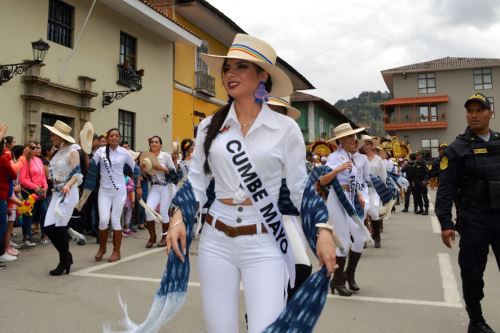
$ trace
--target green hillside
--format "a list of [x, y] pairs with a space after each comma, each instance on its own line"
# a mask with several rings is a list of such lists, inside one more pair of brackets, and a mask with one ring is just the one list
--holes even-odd
[[370, 127], [369, 133], [373, 135], [383, 136], [385, 133], [383, 119], [383, 114], [380, 105], [383, 102], [392, 98], [389, 92], [383, 92], [379, 91], [375, 92], [371, 92], [364, 91], [359, 96], [346, 100], [342, 99], [336, 102], [334, 106], [353, 121], [360, 126], [366, 126]]

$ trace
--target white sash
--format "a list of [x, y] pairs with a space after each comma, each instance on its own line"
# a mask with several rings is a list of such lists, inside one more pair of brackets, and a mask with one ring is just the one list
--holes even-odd
[[242, 135], [238, 132], [237, 128], [233, 127], [226, 131], [220, 133], [219, 135], [224, 147], [225, 157], [238, 176], [240, 183], [248, 198], [250, 198], [253, 204], [257, 209], [261, 219], [270, 233], [272, 232], [275, 242], [287, 266], [290, 280], [290, 284], [293, 289], [295, 278], [295, 264], [292, 247], [283, 224], [281, 214], [276, 203], [272, 198], [270, 193], [256, 171], [254, 163], [248, 153]]

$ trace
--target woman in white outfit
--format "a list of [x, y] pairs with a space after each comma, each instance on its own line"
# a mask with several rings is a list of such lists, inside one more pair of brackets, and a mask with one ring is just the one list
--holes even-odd
[[[291, 94], [293, 88], [289, 77], [275, 65], [276, 55], [274, 50], [266, 43], [254, 37], [237, 34], [227, 56], [202, 55], [203, 59], [213, 71], [222, 73], [222, 82], [230, 98], [229, 103], [212, 116], [207, 118], [200, 124], [189, 174], [189, 178], [199, 207], [203, 207], [206, 200], [206, 190], [213, 175], [216, 198], [209, 210], [199, 245], [198, 265], [201, 287], [203, 313], [208, 332], [225, 333], [238, 333], [238, 315], [240, 284], [242, 279], [248, 318], [248, 333], [260, 333], [278, 317], [285, 305], [285, 288], [288, 281], [287, 270], [290, 265], [283, 257], [292, 253], [287, 250], [280, 249], [280, 244], [287, 244], [286, 237], [276, 241], [274, 234], [263, 217], [269, 211], [259, 209], [261, 203], [267, 200], [277, 201], [282, 178], [286, 178], [286, 183], [291, 193], [290, 197], [295, 207], [300, 208], [307, 177], [304, 161], [305, 157], [305, 147], [302, 134], [296, 122], [290, 118], [273, 111], [264, 103], [267, 92], [275, 96], [286, 96]], [[186, 237], [186, 228], [182, 220], [182, 211], [178, 208], [174, 214], [171, 228], [167, 237], [167, 252], [171, 247], [180, 260], [184, 260]], [[330, 230], [321, 228], [319, 233], [317, 246], [320, 262], [325, 262], [330, 273], [335, 265], [334, 245]], [[283, 233], [281, 220], [271, 225]], [[248, 171], [247, 166], [254, 169], [256, 173]]]
[[[381, 158], [377, 154], [375, 150], [379, 145], [379, 139], [363, 134], [362, 139], [364, 142], [363, 149], [367, 157], [371, 175], [380, 178], [385, 184], [387, 175], [385, 164]], [[379, 210], [383, 204], [374, 187], [372, 185], [369, 189], [370, 207], [368, 211], [368, 216], [371, 218], [372, 234], [376, 249], [381, 247], [381, 239], [380, 234], [382, 222], [382, 219], [379, 214]]]
[[[168, 213], [174, 194], [174, 186], [168, 176], [176, 173], [176, 168], [171, 156], [169, 153], [162, 151], [162, 139], [158, 136], [154, 136], [149, 139], [150, 152], [157, 157], [159, 164], [154, 166], [155, 172], [151, 176], [151, 189], [148, 195], [147, 202], [148, 207], [155, 209], [160, 204], [160, 213], [162, 217], [162, 236], [160, 242], [158, 243], [158, 247], [165, 247], [166, 243], [165, 239], [167, 231], [169, 227], [170, 218]], [[146, 211], [146, 226], [149, 232], [150, 238], [146, 244], [146, 248], [150, 248], [156, 243], [156, 236], [154, 216], [150, 211]]]
[[[351, 296], [353, 291], [359, 291], [359, 288], [354, 281], [354, 274], [363, 249], [364, 244], [367, 238], [365, 229], [358, 224], [349, 216], [342, 203], [343, 198], [340, 198], [334, 190], [330, 189], [327, 201], [329, 215], [333, 221], [336, 232], [343, 244], [343, 250], [337, 247], [337, 256], [336, 261], [339, 268], [335, 272], [330, 285], [332, 293], [336, 292], [341, 296]], [[337, 179], [348, 202], [353, 207], [355, 207], [355, 200], [358, 199], [362, 207], [364, 204], [362, 193], [357, 189], [359, 188], [357, 179], [359, 170], [353, 161], [352, 152], [356, 150], [356, 145], [355, 134], [365, 130], [364, 128], [360, 128], [353, 130], [349, 123], [345, 123], [338, 126], [334, 129], [335, 136], [332, 140], [337, 140], [338, 149], [328, 156], [326, 164], [332, 171], [320, 178], [320, 185], [329, 185], [335, 177]], [[346, 288], [346, 274], [350, 277], [349, 289]], [[345, 273], [344, 270], [346, 267], [348, 253], [349, 255], [349, 264]], [[351, 236], [354, 241], [351, 243]]]
[[53, 127], [44, 125], [51, 133], [50, 139], [53, 145], [58, 148], [57, 152], [52, 158], [48, 167], [49, 173], [49, 179], [53, 184], [53, 194], [47, 212], [45, 219], [45, 231], [52, 243], [59, 253], [59, 263], [55, 269], [50, 271], [49, 274], [54, 276], [63, 274], [64, 271], [68, 275], [73, 261], [69, 248], [68, 225], [74, 209], [79, 200], [78, 186], [82, 183], [83, 175], [81, 174], [79, 153], [72, 145], [76, 141], [69, 135], [71, 132], [71, 127], [61, 121], [56, 121]]
[[[108, 226], [111, 218], [111, 223], [113, 231], [113, 252], [107, 261], [114, 262], [121, 259], [121, 254], [120, 252], [123, 232], [122, 234], [121, 218], [127, 194], [124, 172], [124, 167], [129, 166], [137, 176], [138, 172], [138, 168], [130, 153], [124, 148], [119, 145], [121, 138], [120, 132], [116, 127], [107, 131], [107, 145], [98, 149], [93, 156], [92, 161], [98, 167], [100, 175], [100, 183], [98, 195], [99, 223], [99, 249], [95, 256], [95, 261], [101, 261], [106, 251], [106, 244], [108, 237]], [[139, 177], [135, 177], [134, 182], [138, 197], [142, 197], [142, 191], [140, 185], [136, 180]]]
[[184, 139], [181, 143], [181, 148], [182, 158], [179, 162], [179, 167], [182, 172], [182, 178], [180, 186], [188, 179], [188, 176], [195, 146], [194, 141], [190, 139]]

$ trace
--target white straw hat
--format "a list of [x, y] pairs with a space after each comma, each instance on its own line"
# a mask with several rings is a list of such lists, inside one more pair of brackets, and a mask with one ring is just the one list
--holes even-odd
[[150, 175], [155, 175], [159, 172], [153, 167], [159, 165], [160, 165], [159, 161], [156, 155], [155, 155], [151, 152], [145, 152], [140, 155], [140, 165], [142, 170]]
[[291, 106], [290, 103], [290, 97], [279, 97], [269, 96], [267, 103], [269, 105], [273, 105], [283, 107], [287, 109], [287, 116], [289, 116], [295, 120], [299, 119], [301, 115], [301, 112], [297, 109]]
[[140, 152], [136, 152], [132, 150], [128, 149], [130, 150], [127, 150], [128, 152], [131, 156], [134, 161], [138, 158], [141, 153]]
[[72, 137], [70, 135], [72, 129], [70, 126], [63, 122], [59, 120], [57, 120], [54, 125], [55, 126], [44, 125], [48, 130], [70, 143], [75, 143], [75, 139]]
[[352, 129], [352, 127], [350, 123], [343, 123], [334, 128], [334, 138], [330, 139], [325, 142], [330, 142], [338, 139], [364, 131], [365, 130], [364, 126], [363, 128]]
[[85, 153], [90, 154], [92, 151], [92, 147], [94, 132], [93, 126], [89, 120], [84, 126], [80, 132], [80, 145], [82, 149]]
[[374, 149], [381, 149], [380, 144], [380, 139], [376, 137], [373, 137], [369, 135], [362, 135], [361, 139], [364, 141], [372, 142], [371, 143]]
[[291, 80], [285, 72], [275, 65], [277, 57], [275, 50], [269, 44], [258, 38], [244, 34], [236, 34], [233, 42], [226, 56], [221, 55], [201, 54], [202, 60], [206, 63], [213, 73], [222, 73], [222, 68], [223, 64], [226, 59], [239, 59], [248, 61], [257, 65], [270, 74], [272, 81], [272, 88], [269, 94], [275, 96], [289, 96], [293, 91], [293, 86]]

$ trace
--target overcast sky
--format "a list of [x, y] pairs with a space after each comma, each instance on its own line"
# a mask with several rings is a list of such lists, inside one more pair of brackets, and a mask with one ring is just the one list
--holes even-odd
[[318, 89], [310, 92], [334, 103], [340, 99], [348, 99], [366, 90], [388, 90], [380, 74], [381, 70], [443, 57], [475, 57], [500, 58], [500, 0], [494, 0], [339, 0], [207, 0], [250, 34], [266, 40], [277, 50], [278, 55], [293, 66]]

